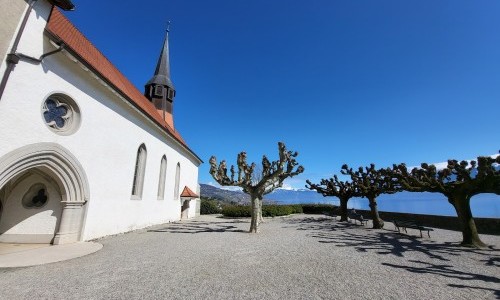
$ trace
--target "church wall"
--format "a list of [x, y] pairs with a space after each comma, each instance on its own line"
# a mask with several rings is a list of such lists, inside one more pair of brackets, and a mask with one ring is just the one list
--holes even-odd
[[[82, 239], [87, 240], [107, 235], [124, 232], [160, 223], [179, 220], [181, 211], [181, 199], [174, 199], [174, 187], [175, 169], [178, 162], [181, 166], [180, 189], [187, 186], [196, 191], [198, 184], [198, 162], [184, 149], [123, 100], [113, 93], [82, 68], [80, 64], [72, 61], [63, 52], [47, 57], [40, 65], [21, 61], [12, 73], [0, 104], [0, 157], [22, 146], [42, 142], [56, 142], [70, 151], [82, 165], [88, 179], [90, 195], [86, 208], [86, 213]], [[74, 133], [67, 135], [60, 135], [51, 131], [45, 123], [41, 109], [46, 98], [53, 93], [62, 93], [72, 98], [80, 110], [80, 125]], [[50, 7], [48, 5], [31, 16], [26, 28], [26, 33], [21, 40], [18, 51], [37, 57], [56, 48], [42, 34]], [[143, 193], [140, 200], [133, 200], [131, 194], [137, 150], [142, 143], [147, 147], [147, 157]], [[164, 154], [167, 158], [167, 170], [164, 200], [158, 200], [157, 194], [161, 159]], [[189, 216], [194, 216], [194, 204]]]
[[[0, 0], [0, 18], [1, 22], [0, 31], [0, 74], [3, 74], [6, 65], [5, 58], [6, 54], [10, 52], [15, 36], [16, 35], [24, 13], [27, 7], [27, 3], [22, 0]], [[10, 9], [2, 9], [8, 7]]]

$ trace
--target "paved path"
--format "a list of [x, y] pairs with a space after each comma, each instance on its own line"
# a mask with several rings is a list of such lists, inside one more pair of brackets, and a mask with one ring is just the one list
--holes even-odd
[[493, 245], [491, 249], [482, 250], [466, 249], [456, 246], [462, 234], [443, 230], [434, 231], [431, 238], [420, 238], [418, 232], [413, 232], [413, 236], [396, 234], [391, 223], [387, 224], [388, 230], [375, 230], [352, 224], [343, 224], [328, 217], [299, 215], [293, 217], [269, 219], [262, 226], [262, 232], [258, 235], [245, 233], [249, 226], [248, 220], [227, 220], [206, 216], [190, 221], [168, 224], [99, 240], [104, 247], [98, 252], [76, 259], [39, 266], [13, 269], [0, 269], [0, 299], [371, 299], [500, 299], [500, 236], [482, 236], [483, 241]]
[[78, 258], [98, 251], [102, 248], [101, 244], [94, 242], [80, 242], [76, 243], [66, 244], [61, 245], [39, 244], [8, 244], [0, 243], [0, 268], [11, 267], [9, 268], [40, 265], [68, 260]]

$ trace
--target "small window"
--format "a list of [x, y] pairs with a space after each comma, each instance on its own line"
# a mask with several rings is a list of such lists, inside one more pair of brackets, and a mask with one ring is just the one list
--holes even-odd
[[132, 195], [133, 199], [141, 199], [143, 190], [145, 171], [146, 162], [147, 154], [146, 148], [143, 143], [139, 148], [137, 152], [136, 165], [135, 163], [134, 177], [132, 191]]
[[162, 97], [163, 95], [163, 93], [164, 87], [160, 85], [157, 85], [155, 88], [155, 96], [158, 96]]
[[174, 192], [174, 200], [179, 200], [179, 196], [180, 192], [179, 190], [180, 186], [180, 173], [181, 169], [180, 164], [179, 162], [176, 167], [175, 181]]
[[173, 89], [169, 89], [168, 93], [168, 97], [166, 97], [170, 100], [174, 100], [173, 99], [175, 95], [175, 91]]
[[22, 204], [24, 207], [29, 209], [34, 208], [40, 208], [44, 206], [48, 201], [47, 189], [46, 188], [43, 184], [39, 183], [32, 185], [22, 198]]
[[61, 135], [68, 135], [74, 133], [78, 129], [80, 121], [80, 111], [74, 100], [63, 94], [57, 93], [59, 94], [53, 94], [44, 101], [42, 107], [42, 114], [45, 124], [54, 132]]
[[159, 181], [158, 188], [158, 200], [162, 200], [164, 199], [165, 185], [166, 178], [167, 160], [165, 155], [164, 155], [161, 160], [160, 167]]

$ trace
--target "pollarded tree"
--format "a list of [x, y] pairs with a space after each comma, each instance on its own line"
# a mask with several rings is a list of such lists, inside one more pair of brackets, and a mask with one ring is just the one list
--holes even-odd
[[374, 164], [370, 164], [370, 167], [359, 167], [357, 171], [354, 171], [346, 165], [342, 165], [341, 173], [345, 175], [350, 175], [353, 184], [359, 193], [361, 197], [365, 197], [369, 200], [369, 204], [373, 221], [373, 228], [383, 228], [384, 222], [380, 217], [378, 211], [376, 199], [380, 194], [391, 194], [397, 192], [398, 190], [391, 179], [391, 177], [385, 176], [385, 169], [377, 170]]
[[449, 160], [446, 168], [439, 170], [433, 165], [422, 163], [420, 168], [414, 168], [409, 172], [405, 164], [393, 165], [392, 171], [393, 177], [403, 189], [412, 192], [428, 192], [441, 193], [447, 197], [449, 203], [452, 204], [461, 223], [463, 238], [462, 245], [476, 247], [483, 247], [486, 245], [480, 240], [470, 207], [470, 199], [475, 195], [483, 193], [492, 193], [500, 195], [500, 159], [500, 155], [495, 158], [489, 157], [478, 157], [476, 161], [469, 162], [465, 161]]
[[230, 177], [227, 173], [226, 160], [222, 160], [218, 166], [215, 155], [210, 158], [210, 173], [214, 179], [222, 186], [237, 186], [242, 188], [244, 192], [250, 196], [252, 208], [251, 218], [250, 233], [257, 233], [259, 229], [259, 224], [262, 218], [262, 202], [263, 196], [282, 186], [283, 182], [286, 178], [295, 176], [303, 172], [305, 169], [296, 162], [297, 152], [287, 151], [285, 144], [279, 141], [278, 145], [279, 155], [279, 159], [275, 161], [270, 162], [264, 154], [262, 160], [262, 167], [261, 174], [254, 174], [256, 167], [255, 162], [248, 166], [246, 152], [241, 152], [237, 158], [237, 178], [235, 178], [236, 173], [234, 165], [230, 169]]
[[355, 185], [350, 182], [346, 181], [340, 181], [336, 175], [334, 175], [333, 178], [327, 179], [321, 179], [320, 184], [314, 184], [310, 181], [306, 179], [306, 188], [311, 190], [315, 190], [324, 196], [334, 196], [339, 198], [340, 202], [340, 211], [341, 221], [348, 221], [348, 213], [347, 204], [351, 197], [357, 197], [361, 196]]

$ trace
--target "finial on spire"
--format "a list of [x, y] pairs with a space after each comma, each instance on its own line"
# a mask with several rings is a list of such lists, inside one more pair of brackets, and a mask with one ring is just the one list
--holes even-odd
[[167, 32], [171, 31], [170, 30], [171, 21], [169, 20], [167, 23], [166, 33]]

